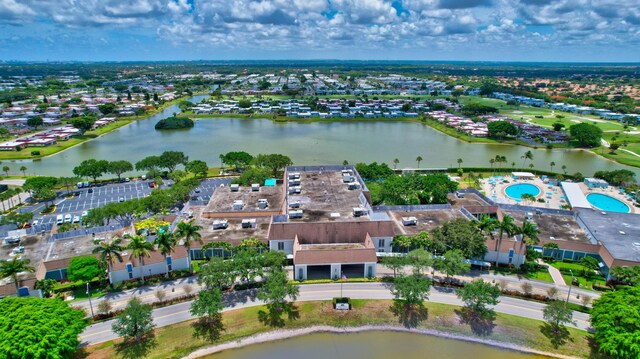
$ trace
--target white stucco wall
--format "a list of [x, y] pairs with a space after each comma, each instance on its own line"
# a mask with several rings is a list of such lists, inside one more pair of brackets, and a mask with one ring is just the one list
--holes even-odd
[[284, 248], [283, 252], [288, 255], [292, 255], [293, 253], [293, 240], [270, 240], [269, 243], [269, 250], [274, 251], [278, 251], [278, 243], [284, 243]]
[[[125, 269], [117, 271], [112, 271], [110, 274], [110, 278], [112, 283], [116, 283], [128, 280], [136, 279], [140, 278], [140, 274], [141, 272], [139, 267], [134, 267], [132, 273], [134, 277], [130, 278], [125, 266]], [[165, 274], [167, 269], [166, 263], [163, 260], [163, 262], [151, 264], [145, 264], [142, 269], [145, 277], [152, 275]], [[185, 257], [186, 258], [173, 259], [172, 264], [172, 271], [181, 270], [187, 270], [189, 267], [189, 259]]]
[[[392, 247], [391, 243], [393, 239], [393, 237], [372, 237], [372, 241], [376, 250], [376, 252], [384, 252], [391, 253], [392, 251]], [[380, 241], [383, 240], [384, 242], [383, 246], [380, 246]]]

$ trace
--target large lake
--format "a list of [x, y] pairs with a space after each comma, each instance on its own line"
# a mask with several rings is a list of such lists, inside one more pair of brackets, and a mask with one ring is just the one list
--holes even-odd
[[205, 357], [211, 359], [283, 359], [293, 358], [316, 359], [390, 359], [394, 358], [411, 359], [462, 359], [466, 358], [481, 359], [539, 359], [547, 357], [503, 350], [480, 344], [410, 333], [388, 332], [366, 332], [354, 334], [314, 334], [278, 341], [261, 344], [252, 345], [238, 349], [226, 351]]
[[[533, 150], [535, 167], [548, 170], [551, 161], [557, 164], [554, 170], [559, 171], [562, 165], [566, 165], [570, 174], [579, 171], [586, 175], [592, 175], [595, 170], [606, 169], [629, 168], [604, 159], [585, 151], [533, 149], [517, 146], [481, 144], [472, 144], [457, 140], [420, 123], [384, 121], [372, 122], [351, 122], [347, 121], [302, 123], [291, 122], [278, 123], [265, 119], [221, 118], [199, 119], [193, 129], [172, 131], [155, 131], [154, 126], [157, 121], [179, 111], [178, 106], [171, 106], [159, 114], [137, 121], [94, 140], [89, 141], [52, 156], [38, 160], [5, 161], [14, 173], [24, 164], [30, 174], [62, 176], [71, 176], [73, 167], [83, 160], [91, 158], [112, 160], [123, 159], [135, 162], [144, 157], [159, 154], [167, 150], [183, 151], [192, 159], [203, 159], [211, 166], [220, 166], [218, 154], [242, 150], [253, 154], [264, 153], [282, 153], [290, 156], [295, 164], [336, 164], [346, 160], [350, 163], [379, 161], [391, 164], [394, 158], [400, 159], [399, 167], [413, 167], [417, 165], [415, 158], [419, 155], [424, 158], [421, 167], [456, 167], [458, 157], [463, 159], [463, 166], [489, 166], [489, 160], [499, 154], [507, 157], [508, 163], [515, 162], [518, 167], [522, 165], [521, 155], [528, 150]], [[192, 101], [200, 101], [205, 96], [195, 96]]]

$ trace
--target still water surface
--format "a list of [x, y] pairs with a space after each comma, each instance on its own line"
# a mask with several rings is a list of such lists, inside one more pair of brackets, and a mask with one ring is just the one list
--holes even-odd
[[480, 359], [541, 359], [546, 357], [499, 349], [485, 345], [412, 333], [407, 333], [375, 331], [351, 334], [331, 334], [325, 333], [302, 336], [284, 340], [260, 344], [252, 345], [238, 349], [226, 351], [205, 357], [209, 359], [391, 359], [395, 358], [410, 359], [463, 359], [467, 358]]
[[[143, 120], [137, 121], [94, 140], [86, 142], [53, 156], [34, 161], [5, 161], [15, 171], [24, 164], [30, 174], [63, 176], [71, 174], [72, 168], [83, 160], [91, 158], [112, 160], [123, 159], [135, 162], [149, 155], [156, 155], [168, 150], [184, 151], [191, 159], [203, 159], [211, 166], [220, 166], [218, 154], [242, 150], [253, 154], [262, 153], [282, 153], [290, 156], [296, 165], [335, 164], [346, 160], [351, 163], [376, 161], [391, 164], [394, 158], [400, 159], [399, 167], [413, 167], [417, 165], [415, 158], [419, 155], [425, 159], [420, 166], [435, 167], [456, 167], [458, 157], [463, 159], [463, 166], [489, 166], [489, 160], [499, 154], [507, 157], [509, 168], [514, 161], [519, 168], [522, 164], [521, 155], [530, 148], [516, 146], [481, 144], [472, 144], [457, 140], [420, 123], [383, 121], [375, 122], [351, 122], [277, 123], [264, 119], [216, 118], [198, 120], [193, 129], [170, 131], [155, 131], [154, 126], [157, 121], [179, 111], [178, 106], [171, 106], [160, 113]], [[588, 176], [597, 170], [627, 168], [584, 151], [533, 149], [535, 167], [548, 170], [550, 161], [556, 163], [555, 171], [560, 171], [561, 165], [566, 165], [568, 173], [581, 172]], [[206, 96], [196, 96], [190, 100], [196, 103]]]

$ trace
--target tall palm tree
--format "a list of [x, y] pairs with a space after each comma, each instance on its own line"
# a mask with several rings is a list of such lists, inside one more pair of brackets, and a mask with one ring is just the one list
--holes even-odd
[[[183, 240], [183, 244], [187, 251], [189, 259], [191, 255], [190, 249], [193, 242], [196, 242], [202, 244], [202, 240], [201, 235], [198, 231], [202, 229], [202, 226], [194, 224], [194, 219], [188, 222], [180, 222], [177, 227], [175, 234], [177, 238]], [[191, 261], [189, 261], [190, 269], [191, 272]]]
[[479, 230], [490, 237], [493, 240], [495, 240], [494, 236], [492, 231], [496, 228], [497, 224], [495, 219], [485, 214], [483, 214], [480, 218], [476, 225]]
[[417, 156], [416, 160], [418, 164], [418, 169], [420, 166], [420, 162], [424, 160], [423, 159], [421, 156]]
[[504, 215], [502, 221], [499, 221], [496, 225], [497, 229], [499, 229], [499, 237], [495, 247], [496, 255], [496, 259], [495, 261], [497, 266], [498, 256], [498, 252], [501, 245], [503, 239], [503, 235], [506, 233], [509, 237], [515, 233], [516, 227], [515, 222], [513, 217], [509, 215]]
[[125, 247], [131, 251], [129, 259], [133, 258], [137, 258], [141, 276], [142, 284], [144, 284], [144, 275], [143, 271], [144, 261], [144, 257], [150, 257], [151, 253], [154, 249], [153, 243], [147, 242], [143, 236], [138, 235], [132, 236], [127, 234], [127, 237], [131, 242]]
[[27, 168], [26, 166], [22, 166], [21, 165], [20, 170], [23, 174], [23, 176], [26, 176], [26, 172]]
[[517, 233], [522, 236], [519, 251], [518, 256], [520, 256], [525, 245], [529, 246], [534, 245], [539, 243], [539, 239], [538, 236], [540, 232], [535, 223], [531, 222], [525, 218], [523, 222], [521, 227], [517, 227]]
[[400, 162], [401, 161], [397, 158], [396, 157], [393, 161], [394, 166], [394, 170], [395, 170], [397, 166]]
[[166, 277], [170, 276], [169, 275], [169, 267], [167, 263], [167, 258], [173, 251], [176, 245], [176, 241], [174, 235], [166, 231], [158, 234], [154, 242], [157, 248], [163, 256], [165, 260], [166, 270]]
[[561, 168], [562, 169], [564, 174], [566, 175], [567, 173], [566, 168], [567, 170], [567, 166], [566, 165], [562, 165]]
[[99, 243], [92, 251], [93, 254], [100, 253], [100, 261], [106, 264], [108, 272], [110, 274], [112, 266], [115, 262], [115, 261], [122, 262], [122, 254], [123, 248], [121, 244], [122, 242], [122, 238], [116, 238], [111, 241], [104, 241]]
[[18, 275], [23, 272], [33, 273], [35, 270], [30, 264], [30, 259], [19, 259], [17, 255], [10, 260], [4, 260], [0, 261], [0, 277], [4, 279], [5, 278], [12, 278], [16, 288], [16, 293], [19, 288]]
[[462, 162], [463, 164], [463, 159], [461, 158], [458, 158], [457, 160], [459, 170], [460, 169]]
[[523, 163], [522, 167], [523, 169], [527, 160], [532, 160], [533, 158], [533, 153], [529, 150], [526, 152], [520, 157], [523, 159]]
[[551, 162], [550, 163], [550, 171], [553, 172], [553, 167], [557, 164], [553, 161]]

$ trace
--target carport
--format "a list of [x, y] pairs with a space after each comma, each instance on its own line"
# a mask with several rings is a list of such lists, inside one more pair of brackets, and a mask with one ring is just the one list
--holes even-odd
[[329, 265], [309, 265], [311, 266], [307, 266], [307, 279], [326, 279], [331, 278], [330, 273], [331, 275], [331, 266]]

